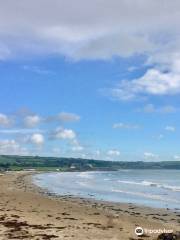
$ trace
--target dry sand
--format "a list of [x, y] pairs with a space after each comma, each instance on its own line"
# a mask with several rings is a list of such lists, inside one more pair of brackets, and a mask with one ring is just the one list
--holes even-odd
[[95, 201], [84, 199], [76, 199], [72, 197], [61, 197], [49, 196], [32, 184], [30, 178], [32, 173], [22, 172], [9, 172], [0, 177], [0, 240], [15, 239], [32, 239], [40, 240], [44, 239], [83, 240], [89, 239], [94, 240], [104, 240], [109, 239], [114, 240], [153, 239], [157, 239], [157, 235], [149, 234], [139, 238], [135, 235], [134, 230], [137, 226], [150, 229], [172, 229], [176, 231], [180, 229], [180, 215], [177, 211], [173, 212], [169, 210], [161, 210], [135, 206], [131, 204], [118, 204]]

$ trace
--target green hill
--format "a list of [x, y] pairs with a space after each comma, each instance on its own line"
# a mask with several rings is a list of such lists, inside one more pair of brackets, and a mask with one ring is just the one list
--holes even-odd
[[98, 170], [106, 170], [131, 169], [180, 169], [180, 161], [171, 161], [151, 162], [147, 162], [139, 161], [135, 162], [119, 161], [108, 161], [88, 159], [74, 158], [41, 157], [39, 156], [16, 156], [4, 155], [0, 155], [0, 170], [20, 170], [29, 169], [46, 170], [71, 171], [75, 171]]

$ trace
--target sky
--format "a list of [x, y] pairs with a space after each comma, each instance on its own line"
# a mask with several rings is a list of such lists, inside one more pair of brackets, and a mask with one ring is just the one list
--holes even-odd
[[180, 160], [180, 149], [179, 145], [180, 133], [180, 33], [180, 1], [154, 0], [149, 1], [139, 0], [88, 0], [65, 0], [22, 0], [6, 1], [0, 0], [0, 154], [53, 156], [62, 157], [74, 157], [121, 161], [147, 161]]

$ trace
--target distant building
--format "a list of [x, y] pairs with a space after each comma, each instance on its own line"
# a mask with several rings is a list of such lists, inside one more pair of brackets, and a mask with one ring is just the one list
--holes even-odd
[[71, 164], [70, 169], [76, 169], [76, 166], [72, 165]]

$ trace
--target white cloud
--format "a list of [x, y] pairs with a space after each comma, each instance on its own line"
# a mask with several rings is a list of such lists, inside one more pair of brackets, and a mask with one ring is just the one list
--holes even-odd
[[175, 132], [176, 128], [173, 126], [166, 126], [165, 129], [166, 131]]
[[175, 107], [170, 105], [160, 106], [162, 107], [157, 107], [152, 104], [148, 104], [144, 106], [144, 107], [136, 109], [136, 112], [152, 113], [162, 113], [166, 114], [173, 113], [177, 112], [179, 110]]
[[24, 147], [23, 147], [18, 143], [14, 140], [4, 139], [6, 140], [0, 140], [0, 154], [9, 155], [27, 155], [29, 154], [27, 149]]
[[43, 69], [37, 66], [25, 65], [23, 67], [24, 70], [32, 72], [38, 74], [43, 75], [54, 74], [54, 72], [46, 69]]
[[7, 115], [0, 113], [0, 126], [7, 127], [9, 127], [12, 123], [12, 119], [11, 121], [10, 117], [7, 116]]
[[178, 155], [174, 155], [174, 160], [180, 160], [180, 156]]
[[163, 134], [159, 134], [157, 137], [158, 140], [160, 140], [164, 138], [164, 135]]
[[33, 133], [37, 133], [44, 132], [43, 130], [39, 129], [34, 129], [20, 128], [14, 129], [16, 128], [13, 128], [9, 129], [0, 129], [0, 133], [5, 134], [24, 134]]
[[32, 128], [37, 126], [41, 121], [42, 120], [40, 116], [36, 115], [32, 115], [30, 116], [26, 116], [24, 119], [24, 123], [26, 127]]
[[59, 120], [63, 122], [72, 122], [79, 121], [80, 120], [80, 116], [76, 114], [72, 113], [62, 112], [61, 113], [57, 115], [57, 120]]
[[130, 124], [120, 123], [115, 123], [113, 126], [114, 129], [119, 129], [117, 128], [122, 129], [137, 129], [140, 127], [137, 125]]
[[74, 146], [72, 147], [72, 151], [79, 152], [83, 151], [84, 149], [84, 147], [80, 145], [76, 146]]
[[111, 91], [112, 96], [120, 100], [130, 100], [140, 97], [138, 98], [143, 98], [148, 95], [155, 95], [153, 96], [160, 95], [158, 96], [167, 95], [174, 95], [180, 93], [180, 72], [179, 70], [175, 71], [176, 70], [171, 69], [171, 72], [165, 73], [159, 70], [160, 69], [148, 69], [146, 73], [141, 77], [136, 79], [130, 80], [124, 80], [122, 81], [114, 88]]
[[116, 157], [119, 156], [120, 156], [120, 151], [119, 151], [115, 149], [111, 149], [113, 150], [108, 150], [107, 153], [107, 155]]
[[85, 149], [84, 148], [77, 139], [78, 138], [73, 138], [75, 139], [72, 139], [70, 143], [72, 146], [71, 150], [72, 148], [72, 151], [77, 152], [81, 152]]
[[52, 137], [58, 139], [72, 140], [76, 139], [76, 133], [71, 129], [65, 129], [61, 127], [57, 128], [52, 134]]
[[30, 142], [33, 144], [38, 145], [36, 146], [40, 146], [44, 144], [44, 136], [42, 134], [38, 133], [34, 133], [30, 138]]
[[81, 117], [78, 115], [74, 113], [66, 112], [60, 112], [60, 113], [54, 116], [50, 116], [46, 117], [45, 122], [60, 122], [62, 123], [75, 122], [79, 121]]
[[158, 155], [151, 152], [144, 152], [144, 159], [149, 160], [154, 160], [159, 158], [159, 156]]

